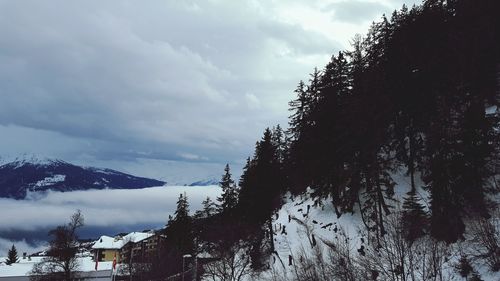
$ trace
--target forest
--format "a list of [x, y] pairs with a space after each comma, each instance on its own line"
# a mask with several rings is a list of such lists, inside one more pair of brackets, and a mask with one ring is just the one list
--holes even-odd
[[[416, 248], [422, 240], [433, 241], [426, 246], [453, 245], [465, 239], [466, 230], [480, 225], [484, 235], [487, 231], [492, 245], [482, 254], [493, 272], [500, 271], [499, 229], [490, 223], [498, 210], [499, 170], [500, 33], [499, 2], [492, 0], [426, 0], [419, 6], [403, 7], [373, 24], [365, 36], [356, 35], [352, 41], [352, 48], [333, 55], [329, 63], [322, 69], [315, 69], [305, 81], [299, 81], [289, 106], [290, 114], [288, 128], [282, 129], [279, 125], [265, 130], [262, 139], [256, 142], [254, 155], [248, 159], [239, 183], [234, 184], [227, 165], [221, 184], [224, 193], [217, 210], [209, 198], [205, 203], [205, 212], [190, 218], [185, 211], [179, 211], [167, 226], [166, 232], [172, 244], [166, 247], [172, 255], [200, 251], [199, 247], [218, 256], [241, 251], [248, 255], [250, 266], [255, 270], [265, 270], [267, 262], [275, 253], [273, 219], [282, 205], [285, 194], [300, 195], [310, 188], [316, 201], [333, 205], [337, 218], [351, 212], [361, 215], [367, 238], [374, 246], [376, 258], [394, 235], [401, 237], [409, 252], [402, 259], [399, 273], [392, 273], [393, 278], [383, 277], [373, 271], [355, 277], [353, 268], [351, 277], [336, 277], [340, 280], [444, 280], [416, 277], [415, 263], [407, 267], [407, 256], [417, 259]], [[409, 190], [400, 190], [392, 175], [396, 171], [403, 171], [409, 180]], [[299, 280], [329, 280], [311, 276]], [[464, 264], [471, 258], [463, 254], [460, 259]], [[400, 201], [394, 196], [399, 192], [405, 194]]]

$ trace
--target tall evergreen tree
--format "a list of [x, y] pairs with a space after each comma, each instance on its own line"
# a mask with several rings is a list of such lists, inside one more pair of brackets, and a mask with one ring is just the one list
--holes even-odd
[[189, 254], [193, 254], [195, 251], [195, 244], [193, 230], [192, 219], [189, 215], [189, 206], [188, 199], [185, 193], [179, 195], [176, 210], [173, 218], [170, 219], [166, 227], [165, 232], [167, 239], [167, 244], [166, 248], [168, 252], [168, 255], [175, 259], [181, 260], [182, 255]]
[[189, 219], [189, 205], [187, 197], [185, 193], [184, 194], [180, 194], [178, 199], [177, 204], [176, 210], [174, 214], [174, 221], [185, 221]]
[[8, 256], [5, 262], [7, 265], [11, 265], [18, 262], [18, 257], [17, 250], [13, 244], [11, 248], [8, 252]]
[[[456, 134], [458, 129], [455, 122], [453, 121], [456, 114], [453, 109], [448, 106], [441, 106], [440, 110], [441, 122], [435, 122], [428, 133], [426, 148], [427, 160], [427, 169], [424, 174], [424, 180], [430, 193], [430, 209], [431, 213], [430, 224], [432, 236], [439, 240], [451, 243], [461, 239], [465, 229], [465, 225], [463, 221], [463, 207], [461, 199], [460, 191], [455, 189], [456, 182], [460, 177], [457, 163], [459, 163], [460, 154], [457, 150], [457, 141]], [[445, 103], [444, 99], [440, 104]]]
[[264, 132], [262, 140], [257, 142], [255, 152], [253, 158], [246, 163], [240, 183], [239, 209], [245, 220], [254, 226], [254, 230], [250, 238], [252, 246], [251, 254], [252, 258], [252, 265], [256, 268], [263, 266], [265, 258], [275, 251], [274, 244], [272, 221], [274, 212], [281, 206], [281, 196], [284, 189], [284, 181], [281, 171], [282, 171], [281, 164], [277, 157], [277, 148], [273, 139], [273, 132], [268, 127]]
[[226, 212], [231, 210], [235, 208], [237, 204], [238, 198], [238, 193], [237, 188], [231, 176], [229, 164], [226, 164], [224, 171], [225, 172], [220, 181], [219, 184], [222, 190], [222, 195], [216, 199], [219, 203], [219, 212]]
[[420, 202], [415, 190], [413, 188], [404, 198], [402, 215], [401, 217], [401, 221], [403, 228], [403, 234], [406, 240], [412, 243], [417, 239], [425, 235], [428, 228], [428, 219], [424, 207]]

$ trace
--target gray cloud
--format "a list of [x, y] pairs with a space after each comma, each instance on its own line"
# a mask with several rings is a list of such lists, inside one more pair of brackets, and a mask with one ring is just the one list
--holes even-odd
[[373, 21], [378, 20], [377, 16], [380, 17], [381, 15], [381, 11], [387, 10], [389, 8], [382, 3], [378, 2], [367, 1], [359, 0], [349, 0], [329, 4], [325, 9], [325, 11], [333, 11], [335, 19], [346, 22], [353, 23], [360, 23], [368, 21], [369, 22]]
[[[298, 80], [305, 79], [314, 66], [321, 67], [333, 53], [341, 49], [353, 34], [333, 39], [322, 30], [314, 30], [307, 24], [309, 19], [294, 20], [285, 13], [290, 5], [290, 1], [150, 1], [146, 3], [135, 1], [10, 1], [0, 0], [0, 111], [0, 133], [8, 139], [0, 140], [0, 153], [16, 151], [50, 154], [71, 161], [84, 162], [115, 161], [113, 168], [124, 168], [127, 162], [143, 158], [192, 162], [237, 163], [252, 153], [254, 143], [265, 127], [278, 123], [286, 124], [287, 103]], [[367, 6], [342, 3], [335, 4], [335, 14], [357, 21], [356, 9], [365, 14]], [[294, 0], [293, 5], [314, 8], [320, 4]], [[373, 15], [384, 6], [376, 3], [369, 7]]]
[[201, 209], [201, 202], [208, 196], [215, 200], [219, 196], [221, 191], [219, 187], [214, 186], [202, 187], [171, 186], [167, 187], [158, 187], [135, 190], [96, 190], [69, 192], [65, 193], [57, 192], [50, 192], [46, 194], [31, 193], [28, 200], [16, 200], [4, 198], [0, 198], [2, 209], [0, 213], [0, 257], [6, 254], [7, 250], [14, 244], [20, 253], [25, 252], [32, 253], [44, 249], [49, 238], [47, 234], [48, 230], [68, 222], [69, 216], [80, 208], [85, 219], [85, 225], [79, 234], [84, 238], [94, 238], [104, 234], [111, 235], [124, 231], [139, 231], [146, 228], [162, 228], [168, 220], [168, 216], [174, 214], [179, 194], [186, 192], [192, 214], [196, 210]]
[[[5, 239], [0, 237], [0, 257], [7, 257], [9, 251], [14, 244], [19, 256], [21, 259], [24, 252], [29, 254], [44, 250], [45, 250], [47, 246], [47, 242], [41, 241], [37, 241], [34, 243], [27, 242], [26, 239], [16, 240]], [[1, 263], [5, 259], [0, 259]]]
[[278, 95], [287, 96], [304, 70], [303, 65], [294, 61], [303, 54], [328, 53], [336, 44], [318, 34], [307, 33], [298, 26], [270, 20], [249, 2], [242, 5], [211, 2], [180, 2], [151, 1], [147, 4], [127, 1], [91, 1], [79, 2], [53, 1], [50, 5], [36, 1], [2, 1], [0, 15], [0, 102], [0, 123], [58, 133], [75, 138], [85, 138], [91, 148], [85, 152], [100, 157], [115, 157], [119, 154], [133, 157], [142, 153], [142, 157], [205, 161], [233, 160], [248, 154], [254, 141], [265, 127], [283, 121], [286, 105]]
[[193, 211], [201, 208], [201, 202], [208, 196], [214, 200], [220, 193], [220, 188], [215, 186], [201, 187], [169, 186], [168, 187], [159, 187], [136, 190], [100, 190], [80, 191], [63, 193], [59, 192], [50, 192], [43, 196], [35, 193], [29, 194], [29, 200], [16, 200], [0, 198], [0, 203], [3, 210], [0, 214], [1, 225], [0, 232], [8, 231], [13, 229], [31, 231], [42, 228], [52, 227], [66, 223], [69, 217], [76, 209], [80, 209], [84, 215], [86, 227], [99, 226], [121, 226], [143, 224], [153, 224], [159, 226], [165, 225], [169, 215], [173, 215], [179, 194], [186, 192]]

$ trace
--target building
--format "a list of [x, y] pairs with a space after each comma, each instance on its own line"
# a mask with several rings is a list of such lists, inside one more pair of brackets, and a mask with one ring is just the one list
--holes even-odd
[[104, 261], [113, 261], [116, 256], [117, 264], [126, 261], [132, 262], [133, 261], [142, 261], [152, 250], [157, 248], [158, 242], [160, 236], [152, 232], [133, 232], [126, 235], [114, 237], [105, 236], [101, 236], [99, 240], [96, 241], [92, 247], [92, 251], [94, 258], [97, 257], [99, 262]]

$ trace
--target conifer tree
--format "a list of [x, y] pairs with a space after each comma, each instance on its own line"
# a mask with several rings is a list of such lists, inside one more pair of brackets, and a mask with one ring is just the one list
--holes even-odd
[[404, 238], [411, 243], [420, 237], [425, 235], [427, 227], [427, 215], [422, 204], [420, 203], [418, 198], [416, 194], [416, 190], [412, 189], [407, 195], [404, 199], [402, 215], [401, 219], [403, 228]]
[[179, 200], [178, 198], [176, 210], [174, 214], [174, 221], [184, 221], [188, 219], [189, 217], [189, 205], [186, 194], [185, 193], [179, 195]]
[[248, 239], [251, 245], [252, 267], [257, 268], [263, 266], [265, 258], [269, 256], [274, 250], [274, 243], [272, 221], [274, 212], [281, 206], [281, 195], [284, 189], [284, 181], [280, 162], [277, 157], [277, 149], [273, 140], [273, 132], [267, 127], [261, 140], [257, 142], [254, 155], [252, 159], [247, 161], [240, 183], [239, 210], [246, 221], [248, 221], [253, 227], [253, 232]]
[[178, 261], [182, 260], [182, 256], [188, 254], [194, 254], [196, 245], [194, 232], [193, 229], [193, 221], [189, 214], [189, 206], [188, 199], [185, 193], [179, 195], [176, 210], [173, 217], [170, 218], [164, 231], [166, 236], [165, 246], [162, 249], [163, 253], [161, 255], [165, 262], [169, 264], [168, 270], [168, 274], [172, 274], [180, 272], [182, 268]]
[[201, 218], [206, 218], [210, 217], [216, 213], [217, 209], [217, 205], [212, 201], [210, 197], [205, 197], [207, 198], [203, 201], [202, 202], [203, 209], [201, 210], [196, 211], [195, 215], [194, 216], [196, 219]]
[[18, 255], [17, 250], [13, 244], [11, 248], [8, 252], [8, 256], [5, 262], [7, 265], [11, 265], [11, 264], [19, 262], [18, 261]]
[[[457, 124], [454, 120], [456, 114], [453, 108], [442, 106], [439, 111], [439, 116], [442, 122], [435, 122], [429, 131], [426, 146], [427, 161], [424, 176], [424, 180], [430, 193], [430, 209], [431, 213], [430, 224], [431, 235], [438, 240], [452, 243], [462, 238], [465, 230], [465, 225], [463, 221], [463, 202], [460, 190], [455, 188], [457, 181], [461, 176], [458, 169], [460, 160], [460, 153], [457, 149]], [[440, 103], [445, 103], [444, 97], [441, 97]]]
[[220, 212], [226, 212], [235, 208], [237, 204], [238, 198], [238, 193], [237, 188], [231, 176], [229, 164], [226, 164], [224, 171], [225, 172], [219, 184], [222, 190], [222, 195], [216, 199], [219, 203], [218, 207]]
[[181, 254], [193, 253], [194, 249], [194, 241], [192, 226], [192, 220], [189, 214], [189, 205], [187, 197], [185, 193], [179, 195], [176, 210], [174, 214], [174, 217], [170, 219], [167, 225], [166, 232], [169, 242], [171, 242], [175, 245], [175, 249]]

